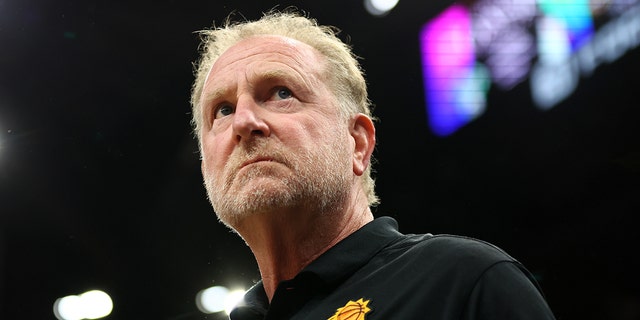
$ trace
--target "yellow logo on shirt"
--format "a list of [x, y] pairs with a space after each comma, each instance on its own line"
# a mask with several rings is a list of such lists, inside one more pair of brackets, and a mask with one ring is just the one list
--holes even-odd
[[344, 307], [338, 308], [335, 314], [327, 320], [365, 320], [365, 314], [372, 310], [368, 307], [369, 300], [364, 301], [361, 297], [358, 301], [349, 301]]

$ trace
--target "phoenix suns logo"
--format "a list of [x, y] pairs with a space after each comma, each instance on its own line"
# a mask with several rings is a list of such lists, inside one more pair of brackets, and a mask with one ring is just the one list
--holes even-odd
[[335, 314], [327, 320], [365, 320], [365, 314], [372, 310], [368, 307], [369, 300], [364, 301], [362, 297], [358, 301], [349, 301], [344, 307], [338, 308]]

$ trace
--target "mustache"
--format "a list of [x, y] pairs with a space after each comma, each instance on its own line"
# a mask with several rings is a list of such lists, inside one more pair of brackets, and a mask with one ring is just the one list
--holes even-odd
[[279, 162], [286, 165], [290, 164], [287, 154], [281, 146], [270, 140], [266, 139], [257, 139], [240, 145], [233, 151], [228, 160], [226, 166], [227, 170], [230, 170], [233, 175], [243, 167], [251, 163], [262, 160]]

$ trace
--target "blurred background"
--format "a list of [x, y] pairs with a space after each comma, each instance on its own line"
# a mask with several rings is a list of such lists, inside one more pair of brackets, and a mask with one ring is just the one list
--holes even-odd
[[296, 5], [324, 24], [336, 25], [362, 59], [379, 122], [375, 167], [381, 204], [374, 214], [395, 217], [404, 233], [451, 233], [480, 238], [494, 243], [525, 264], [539, 280], [558, 319], [640, 320], [639, 226], [634, 216], [640, 211], [640, 80], [640, 3], [636, 0], [585, 0], [371, 1], [206, 1], [0, 0], [0, 319], [72, 319], [61, 314], [60, 299], [97, 289], [109, 295], [106, 319], [225, 319], [224, 312], [210, 313], [197, 302], [212, 285], [247, 290], [260, 276], [248, 248], [237, 236], [218, 223], [202, 188], [197, 144], [191, 133], [189, 101], [193, 62], [198, 58], [198, 31], [222, 22], [232, 12], [252, 20], [275, 6]]

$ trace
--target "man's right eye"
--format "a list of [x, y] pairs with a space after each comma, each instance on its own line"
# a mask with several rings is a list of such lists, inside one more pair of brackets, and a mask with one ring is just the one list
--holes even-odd
[[229, 115], [233, 113], [234, 112], [234, 108], [232, 106], [228, 105], [223, 105], [219, 107], [218, 107], [215, 114], [215, 119], [218, 119]]

